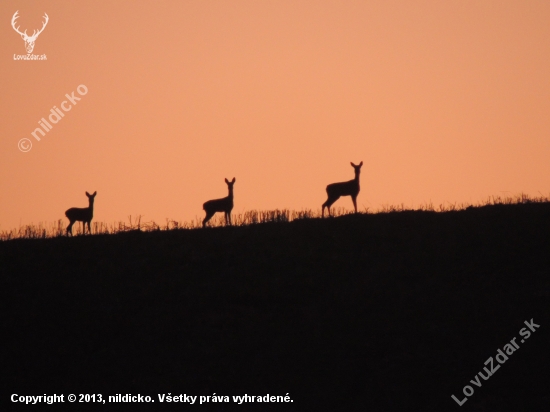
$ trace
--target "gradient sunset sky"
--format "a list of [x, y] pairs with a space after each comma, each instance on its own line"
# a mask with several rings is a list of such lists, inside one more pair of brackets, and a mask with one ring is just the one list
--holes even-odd
[[[203, 202], [228, 195], [224, 179], [236, 177], [234, 214], [253, 209], [321, 209], [327, 184], [354, 178], [350, 162], [363, 162], [358, 208], [374, 210], [390, 203], [416, 207], [424, 203], [476, 203], [492, 195], [550, 195], [550, 0], [519, 0], [311, 1], [291, 0], [155, 1], [2, 1], [0, 5], [1, 60], [0, 187], [0, 231], [23, 225], [65, 219], [65, 209], [88, 206], [85, 191], [97, 193], [93, 221], [127, 221], [128, 215], [142, 215], [142, 221], [188, 220], [204, 216]], [[41, 27], [46, 12], [50, 22], [37, 39], [33, 54], [48, 56], [46, 61], [16, 61], [13, 56], [26, 54], [23, 41], [10, 24], [17, 9], [20, 29], [30, 34]], [[46, 117], [73, 92], [82, 99], [38, 142], [30, 135]], [[27, 137], [33, 145], [29, 152], [19, 151], [18, 142]], [[352, 208], [350, 197], [340, 199], [334, 206]], [[80, 97], [77, 86], [84, 85], [88, 92]]]

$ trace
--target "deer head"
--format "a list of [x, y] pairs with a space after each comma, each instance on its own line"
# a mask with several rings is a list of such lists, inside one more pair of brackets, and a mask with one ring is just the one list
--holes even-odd
[[13, 28], [17, 33], [21, 35], [22, 38], [25, 42], [25, 46], [27, 53], [31, 54], [34, 48], [35, 42], [39, 34], [43, 31], [47, 24], [49, 19], [48, 15], [45, 12], [45, 22], [40, 30], [34, 30], [32, 35], [30, 36], [27, 35], [26, 30], [22, 33], [19, 29], [19, 25], [18, 27], [15, 26], [16, 20], [19, 16], [18, 15], [18, 11], [16, 11], [12, 18], [11, 24]]
[[234, 178], [233, 177], [232, 181], [230, 181], [226, 178], [225, 177], [225, 181], [228, 187], [230, 193], [232, 193], [234, 182], [235, 184], [236, 179]]
[[362, 160], [359, 165], [356, 165], [352, 162], [350, 162], [355, 171], [356, 176], [358, 176], [360, 172], [361, 168], [363, 164]]

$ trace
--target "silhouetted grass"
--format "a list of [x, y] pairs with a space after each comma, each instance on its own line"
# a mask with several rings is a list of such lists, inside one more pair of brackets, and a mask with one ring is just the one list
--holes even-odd
[[[135, 231], [141, 231], [146, 232], [185, 229], [202, 229], [202, 217], [196, 217], [191, 221], [178, 221], [168, 218], [164, 224], [160, 224], [153, 221], [142, 222], [140, 215], [134, 217], [130, 215], [127, 222], [117, 222], [109, 224], [104, 222], [92, 222], [92, 235], [114, 234]], [[284, 209], [261, 211], [255, 210], [232, 214], [232, 222], [235, 227], [267, 223], [280, 223], [303, 219], [313, 219], [322, 218], [320, 209], [315, 210], [307, 209], [299, 211]], [[15, 239], [38, 239], [65, 236], [67, 221], [61, 219], [52, 223], [42, 223], [25, 225], [15, 229], [0, 231], [0, 241]], [[532, 197], [522, 194], [511, 197], [492, 196], [477, 205], [450, 203], [435, 205], [430, 202], [422, 205], [416, 210], [425, 211], [446, 212], [464, 210], [469, 207], [478, 207], [492, 205], [503, 205], [550, 202], [550, 198], [542, 196], [538, 197]], [[410, 211], [414, 210], [402, 205], [384, 205], [373, 213], [388, 213]], [[223, 214], [218, 213], [208, 222], [208, 227], [222, 227], [226, 226]], [[353, 213], [352, 210], [341, 207], [332, 207], [333, 218]], [[77, 223], [73, 228], [74, 235], [82, 235], [82, 223]], [[371, 213], [366, 209], [358, 213], [366, 214]]]

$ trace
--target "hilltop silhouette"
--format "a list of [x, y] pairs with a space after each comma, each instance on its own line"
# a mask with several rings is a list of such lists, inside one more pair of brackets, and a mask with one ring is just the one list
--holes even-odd
[[[442, 213], [415, 211], [349, 215], [328, 219], [300, 219], [292, 222], [223, 227], [207, 230], [173, 230], [43, 239], [22, 239], [0, 242], [0, 257], [4, 346], [1, 383], [6, 393], [32, 394], [57, 393], [147, 394], [240, 395], [290, 395], [294, 402], [283, 405], [245, 405], [242, 410], [323, 410], [446, 411], [457, 410], [542, 411], [548, 406], [549, 356], [547, 348], [549, 332], [550, 203], [529, 203], [487, 206]], [[531, 319], [542, 326], [509, 360], [460, 407], [452, 400], [494, 354]], [[100, 406], [106, 410], [174, 410], [179, 408], [157, 402], [154, 406], [139, 404]], [[232, 405], [199, 405], [205, 410], [233, 410]], [[6, 410], [26, 410], [30, 406], [10, 404], [5, 396]], [[98, 410], [97, 405], [79, 404], [78, 410]]]

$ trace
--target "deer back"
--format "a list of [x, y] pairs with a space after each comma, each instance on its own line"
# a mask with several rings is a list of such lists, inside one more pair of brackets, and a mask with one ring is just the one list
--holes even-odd
[[70, 219], [72, 221], [87, 221], [92, 219], [93, 217], [93, 208], [87, 207], [89, 208], [72, 208], [68, 209], [65, 213], [66, 217]]
[[339, 196], [356, 195], [359, 191], [359, 182], [355, 180], [349, 180], [351, 181], [329, 184], [326, 189], [327, 193], [332, 196]]
[[215, 212], [225, 212], [230, 211], [233, 207], [233, 198], [229, 196], [224, 198], [211, 200], [204, 203], [202, 208], [206, 211]]

